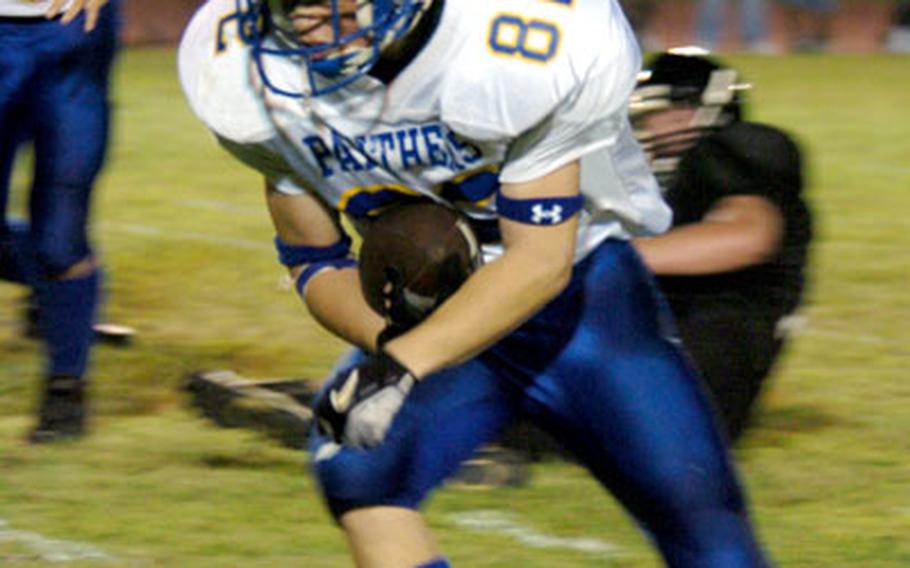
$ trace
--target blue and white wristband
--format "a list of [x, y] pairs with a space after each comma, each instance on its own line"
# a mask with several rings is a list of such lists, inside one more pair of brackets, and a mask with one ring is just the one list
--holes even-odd
[[351, 246], [351, 238], [344, 234], [339, 241], [329, 246], [319, 247], [300, 245], [293, 245], [286, 243], [276, 236], [273, 241], [278, 252], [278, 259], [281, 264], [290, 267], [334, 259], [345, 258], [349, 254]]
[[305, 288], [309, 281], [318, 274], [326, 270], [339, 270], [357, 266], [357, 260], [347, 257], [345, 258], [339, 258], [320, 261], [309, 264], [300, 274], [297, 279], [295, 286], [298, 294], [302, 297], [304, 296]]
[[519, 223], [535, 225], [557, 225], [565, 222], [581, 210], [584, 204], [584, 199], [582, 195], [566, 197], [533, 198], [529, 199], [512, 199], [498, 192], [496, 199], [496, 208], [499, 216]]

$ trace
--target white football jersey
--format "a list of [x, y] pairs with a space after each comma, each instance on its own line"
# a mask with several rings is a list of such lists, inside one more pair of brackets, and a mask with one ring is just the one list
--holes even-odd
[[[474, 218], [495, 218], [495, 196], [499, 184], [531, 181], [581, 158], [581, 190], [586, 202], [581, 215], [576, 259], [581, 258], [606, 238], [662, 233], [670, 224], [670, 213], [628, 124], [627, 105], [641, 62], [637, 42], [615, 0], [458, 0], [446, 2], [435, 31], [414, 59], [387, 85], [368, 75], [339, 90], [318, 97], [290, 98], [266, 88], [246, 45], [237, 31], [236, 0], [210, 0], [194, 16], [183, 36], [178, 54], [180, 79], [192, 110], [231, 153], [263, 174], [282, 193], [313, 192], [343, 213], [360, 218], [408, 194], [446, 200]], [[307, 89], [301, 62], [279, 56], [266, 56], [263, 66], [271, 84], [296, 93]], [[499, 248], [487, 247], [487, 256], [496, 255]]]
[[[27, 17], [41, 16], [45, 14], [52, 4], [52, 0], [0, 0], [0, 16]], [[68, 1], [64, 7], [68, 7], [71, 1]]]

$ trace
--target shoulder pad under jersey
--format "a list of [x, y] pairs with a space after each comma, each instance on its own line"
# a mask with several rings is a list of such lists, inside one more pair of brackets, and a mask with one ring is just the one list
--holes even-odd
[[241, 40], [238, 28], [239, 22], [236, 0], [209, 0], [196, 12], [183, 34], [178, 51], [178, 71], [182, 88], [192, 110], [207, 127], [219, 136], [240, 143], [258, 142], [274, 137], [274, 130], [252, 77], [254, 71], [248, 46]]
[[[455, 27], [459, 36], [457, 54], [448, 62], [441, 99], [442, 118], [462, 134], [478, 140], [498, 140], [516, 137], [539, 123], [582, 89], [593, 74], [626, 73], [634, 77], [639, 63], [638, 48], [620, 11], [613, 2], [597, 0], [460, 0], [446, 4], [446, 18], [456, 18]], [[626, 100], [617, 101], [616, 107], [625, 106]], [[610, 70], [615, 59], [619, 68]], [[620, 95], [624, 100], [627, 95], [624, 88]]]

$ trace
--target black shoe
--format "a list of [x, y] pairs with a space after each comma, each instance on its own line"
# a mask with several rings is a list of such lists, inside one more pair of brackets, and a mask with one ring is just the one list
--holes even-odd
[[262, 382], [250, 381], [229, 370], [196, 372], [187, 379], [186, 389], [190, 394], [190, 403], [207, 418], [223, 428], [245, 428], [260, 431], [284, 446], [294, 449], [304, 449], [314, 414], [302, 400], [309, 401], [312, 396], [312, 390], [306, 388], [304, 381], [278, 381]]
[[470, 459], [464, 462], [454, 476], [449, 479], [449, 483], [460, 486], [483, 489], [506, 487], [519, 487], [526, 484], [529, 476], [528, 465], [528, 458], [522, 453], [495, 446], [487, 446], [482, 448]]
[[83, 436], [86, 431], [86, 414], [85, 381], [79, 377], [67, 376], [52, 376], [47, 379], [39, 413], [39, 424], [29, 433], [28, 441], [33, 444], [51, 443]]

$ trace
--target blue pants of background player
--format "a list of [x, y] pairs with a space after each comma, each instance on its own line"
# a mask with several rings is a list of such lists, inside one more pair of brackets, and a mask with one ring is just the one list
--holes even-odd
[[[762, 49], [769, 40], [767, 27], [768, 9], [766, 0], [742, 0], [738, 2], [740, 10], [739, 19], [741, 26], [741, 39], [745, 47], [752, 49]], [[717, 49], [722, 26], [726, 19], [726, 9], [730, 4], [729, 0], [699, 0], [696, 23], [698, 41], [705, 48], [712, 50]]]
[[[84, 33], [82, 16], [67, 26], [40, 18], [0, 18], [0, 214], [0, 278], [33, 287], [42, 319], [41, 326], [48, 350], [48, 375], [80, 377], [86, 369], [92, 334], [91, 328], [100, 284], [100, 275], [97, 268], [72, 278], [61, 278], [69, 269], [92, 256], [87, 233], [91, 188], [104, 160], [108, 137], [109, 115], [108, 91], [109, 73], [116, 48], [117, 14], [115, 4], [104, 8], [95, 31]], [[7, 217], [10, 176], [17, 148], [24, 142], [33, 142], [34, 174], [28, 200], [28, 222], [14, 222]]]
[[508, 423], [522, 413], [552, 434], [618, 498], [652, 537], [670, 567], [721, 568], [767, 566], [752, 531], [736, 476], [698, 379], [674, 341], [668, 311], [630, 244], [609, 240], [576, 267], [569, 287], [530, 321], [477, 358], [431, 376], [416, 385], [393, 422], [383, 445], [368, 450], [334, 447], [316, 431], [310, 445], [313, 466], [333, 515], [364, 506], [387, 505], [414, 508], [481, 445], [494, 441]]

